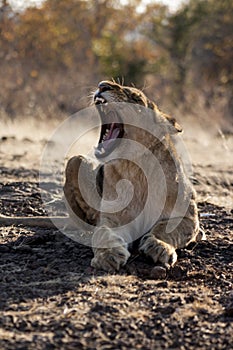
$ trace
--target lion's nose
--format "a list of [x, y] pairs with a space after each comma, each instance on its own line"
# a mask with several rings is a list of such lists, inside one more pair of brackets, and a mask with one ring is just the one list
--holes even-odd
[[101, 98], [102, 97], [101, 94], [102, 91], [98, 88], [94, 94], [94, 100], [97, 98]]
[[94, 95], [94, 99], [99, 98], [103, 97], [102, 96], [101, 94], [106, 91], [108, 91], [112, 89], [110, 85], [107, 82], [103, 81], [98, 84], [98, 88], [95, 93]]

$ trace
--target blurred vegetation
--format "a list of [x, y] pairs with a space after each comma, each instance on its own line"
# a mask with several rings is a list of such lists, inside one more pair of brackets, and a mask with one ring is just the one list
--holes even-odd
[[86, 96], [94, 89], [99, 80], [115, 78], [127, 84], [133, 84], [140, 88], [146, 87], [146, 93], [161, 105], [167, 105], [168, 110], [174, 106], [182, 106], [188, 113], [195, 113], [197, 105], [215, 112], [227, 118], [232, 115], [233, 101], [233, 2], [229, 0], [191, 0], [180, 8], [176, 13], [170, 13], [167, 7], [155, 2], [143, 7], [141, 0], [129, 0], [127, 4], [112, 0], [46, 0], [40, 8], [32, 7], [18, 13], [14, 12], [7, 0], [1, 0], [0, 5], [0, 56], [1, 64], [0, 109], [1, 114], [13, 118], [23, 115], [36, 116], [42, 118], [58, 116], [64, 113], [72, 113], [87, 105]]

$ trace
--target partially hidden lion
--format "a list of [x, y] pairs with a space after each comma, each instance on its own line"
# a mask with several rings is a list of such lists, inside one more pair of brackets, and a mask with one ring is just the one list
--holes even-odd
[[[128, 262], [132, 241], [137, 241], [139, 252], [153, 259], [154, 263], [164, 266], [168, 268], [174, 265], [177, 259], [176, 249], [185, 247], [191, 242], [204, 239], [204, 234], [199, 226], [198, 212], [195, 200], [195, 191], [186, 174], [181, 160], [176, 150], [176, 139], [182, 130], [180, 126], [175, 119], [166, 115], [160, 111], [156, 104], [148, 99], [143, 92], [133, 87], [124, 86], [112, 81], [101, 81], [92, 98], [102, 120], [99, 142], [95, 151], [96, 162], [83, 156], [76, 156], [71, 158], [66, 165], [64, 192], [69, 213], [75, 221], [75, 216], [94, 227], [92, 246], [94, 256], [91, 262], [92, 267], [109, 271], [118, 270]], [[146, 127], [135, 125], [132, 121], [134, 117], [136, 125], [138, 118], [145, 118], [147, 111], [152, 119], [150, 126], [152, 132]], [[116, 204], [119, 199], [128, 205], [118, 210], [108, 210], [108, 205]], [[127, 180], [134, 187], [132, 192], [128, 186], [124, 187], [122, 180]], [[95, 196], [95, 207], [88, 204]], [[131, 122], [127, 123], [127, 112], [130, 117]]]

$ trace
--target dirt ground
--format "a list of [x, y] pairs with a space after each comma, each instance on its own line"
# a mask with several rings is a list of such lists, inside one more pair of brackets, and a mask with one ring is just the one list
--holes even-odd
[[[201, 224], [208, 239], [178, 252], [178, 262], [163, 280], [156, 279], [152, 272], [153, 263], [136, 254], [130, 258], [129, 262], [119, 273], [113, 274], [94, 271], [90, 266], [93, 251], [88, 247], [74, 242], [57, 230], [51, 229], [38, 229], [26, 227], [0, 227], [0, 349], [14, 350], [85, 349], [149, 349], [232, 349], [233, 339], [233, 221], [232, 199], [233, 173], [232, 163], [233, 136], [214, 131], [209, 134], [199, 126], [191, 127], [187, 125], [184, 137], [194, 165], [192, 180], [197, 190]], [[21, 126], [1, 128], [0, 143], [0, 214], [12, 216], [46, 216], [46, 204], [42, 201], [38, 179], [39, 161], [46, 139], [41, 136], [38, 130], [28, 131]], [[52, 181], [49, 171], [43, 174], [44, 193], [47, 203], [59, 201], [58, 184]], [[66, 215], [65, 206], [61, 203], [56, 208], [54, 215]]]

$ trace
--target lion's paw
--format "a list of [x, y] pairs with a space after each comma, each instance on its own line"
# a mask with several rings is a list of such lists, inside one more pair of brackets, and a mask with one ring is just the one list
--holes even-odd
[[115, 271], [120, 269], [120, 267], [125, 265], [130, 255], [129, 251], [124, 247], [122, 246], [116, 246], [118, 247], [108, 248], [100, 248], [95, 250], [94, 258], [93, 258], [91, 262], [91, 266], [98, 269], [102, 269], [109, 272]]
[[139, 251], [146, 255], [147, 256], [151, 257], [155, 263], [160, 263], [164, 266], [168, 268], [169, 268], [174, 265], [177, 260], [177, 255], [174, 247], [167, 243], [160, 240], [153, 236], [154, 235], [148, 234], [150, 235], [145, 235], [141, 240], [140, 242]]

